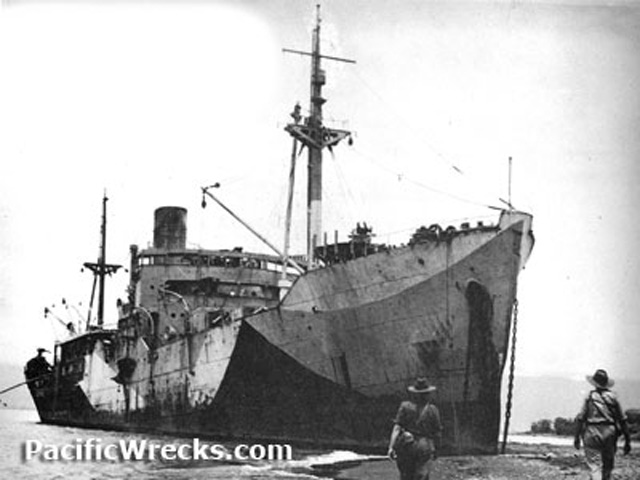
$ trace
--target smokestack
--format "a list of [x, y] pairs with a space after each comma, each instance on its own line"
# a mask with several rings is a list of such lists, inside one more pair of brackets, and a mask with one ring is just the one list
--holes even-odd
[[161, 207], [155, 210], [154, 219], [154, 239], [153, 244], [156, 249], [178, 250], [186, 248], [186, 235], [187, 227], [186, 223], [187, 215], [187, 209], [180, 207]]

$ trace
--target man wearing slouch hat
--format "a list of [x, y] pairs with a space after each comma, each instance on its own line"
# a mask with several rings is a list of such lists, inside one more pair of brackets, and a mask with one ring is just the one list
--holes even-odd
[[585, 456], [592, 478], [598, 480], [610, 480], [613, 470], [618, 436], [623, 433], [625, 442], [623, 451], [626, 456], [631, 450], [630, 435], [625, 414], [614, 392], [610, 390], [614, 383], [609, 377], [605, 370], [599, 369], [591, 376], [587, 376], [587, 381], [595, 387], [586, 398], [582, 408], [576, 419], [577, 424], [574, 442], [575, 449], [580, 449], [581, 438], [584, 445]]
[[432, 401], [432, 396], [437, 387], [428, 384], [426, 378], [418, 378], [415, 383], [407, 388], [410, 395], [410, 400], [402, 402], [394, 420], [394, 426], [391, 434], [388, 454], [390, 458], [396, 461], [400, 474], [400, 480], [429, 480], [432, 462], [436, 457], [440, 443], [442, 430], [439, 411]]

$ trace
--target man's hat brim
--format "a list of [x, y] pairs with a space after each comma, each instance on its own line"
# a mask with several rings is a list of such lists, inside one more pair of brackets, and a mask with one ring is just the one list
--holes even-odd
[[600, 383], [595, 380], [594, 375], [587, 375], [586, 378], [588, 382], [592, 385], [596, 387], [603, 388], [611, 388], [614, 384], [615, 382], [610, 378], [608, 378], [606, 384]]
[[419, 393], [417, 394], [424, 393], [430, 393], [435, 391], [438, 389], [434, 386], [428, 386], [424, 388], [419, 389], [412, 385], [407, 388], [408, 391], [412, 393]]

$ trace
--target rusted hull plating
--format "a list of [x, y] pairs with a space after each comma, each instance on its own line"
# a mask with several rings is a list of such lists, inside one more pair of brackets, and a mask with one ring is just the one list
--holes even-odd
[[444, 448], [449, 452], [496, 452], [500, 421], [500, 385], [507, 350], [511, 315], [518, 275], [532, 248], [529, 216], [521, 215], [505, 220], [498, 231], [478, 232], [433, 244], [417, 245], [374, 255], [315, 271], [300, 277], [278, 307], [178, 339], [153, 350], [140, 339], [129, 343], [127, 353], [137, 363], [130, 379], [117, 383], [118, 363], [108, 355], [102, 340], [97, 340], [85, 360], [86, 375], [81, 381], [66, 383], [53, 375], [47, 384], [31, 388], [43, 422], [203, 436], [281, 440], [294, 443], [338, 446], [379, 451], [386, 446], [393, 416], [407, 386], [417, 375], [425, 375], [438, 386], [438, 400], [445, 427]]

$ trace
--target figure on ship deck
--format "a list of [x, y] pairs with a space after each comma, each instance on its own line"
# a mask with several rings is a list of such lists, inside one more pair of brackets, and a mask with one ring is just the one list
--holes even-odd
[[49, 351], [43, 348], [37, 348], [37, 356], [29, 360], [26, 365], [25, 370], [25, 375], [28, 380], [36, 378], [49, 373], [52, 371], [52, 367], [42, 353]]

